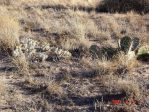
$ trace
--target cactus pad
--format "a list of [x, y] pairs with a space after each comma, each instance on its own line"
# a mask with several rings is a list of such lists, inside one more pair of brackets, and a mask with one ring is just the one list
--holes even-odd
[[140, 43], [140, 39], [136, 37], [132, 38], [131, 48], [130, 49], [131, 51], [135, 51], [138, 47]]
[[132, 39], [130, 37], [127, 36], [123, 37], [121, 40], [120, 38], [119, 45], [122, 51], [125, 51], [123, 52], [127, 53], [131, 45]]

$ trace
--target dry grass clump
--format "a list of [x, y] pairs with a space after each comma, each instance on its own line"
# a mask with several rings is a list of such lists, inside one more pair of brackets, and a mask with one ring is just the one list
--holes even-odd
[[16, 66], [19, 72], [20, 73], [29, 75], [29, 64], [25, 56], [23, 55], [19, 56], [21, 57], [14, 58], [12, 59], [12, 63]]
[[95, 70], [96, 71], [96, 75], [100, 76], [103, 75], [108, 75], [113, 74], [113, 72], [116, 68], [117, 63], [114, 62], [106, 59], [107, 58], [102, 58], [100, 61], [99, 59], [93, 60], [90, 58], [81, 58], [83, 59], [79, 62], [85, 66], [83, 67], [86, 67], [94, 71]]
[[139, 100], [141, 93], [139, 87], [137, 83], [130, 82], [125, 80], [118, 80], [119, 88], [120, 86], [121, 90], [125, 92], [127, 97], [137, 99], [135, 100]]
[[0, 5], [10, 5], [12, 1], [13, 0], [0, 0]]
[[[6, 88], [5, 79], [3, 77], [0, 82], [0, 86], [1, 84], [0, 89], [0, 94], [1, 96], [4, 92], [5, 90], [6, 92]], [[3, 75], [5, 74], [0, 74]]]
[[60, 96], [62, 95], [64, 91], [63, 90], [61, 86], [59, 84], [55, 83], [53, 83], [49, 84], [49, 86], [47, 88], [48, 95], [49, 94], [54, 94]]
[[2, 15], [4, 14], [0, 15], [0, 46], [1, 50], [2, 50], [6, 51], [11, 49], [12, 50], [16, 45], [19, 41], [19, 28], [20, 30], [18, 22], [14, 19], [6, 15]]
[[[68, 11], [68, 13], [70, 17], [67, 17], [67, 16], [63, 18], [63, 16], [61, 21], [56, 22], [52, 28], [50, 28], [50, 31], [54, 30], [55, 32], [59, 34], [59, 39], [57, 39], [58, 43], [57, 44], [61, 46], [65, 49], [70, 49], [68, 50], [78, 48], [82, 45], [84, 45], [85, 47], [86, 41], [86, 37], [88, 25], [89, 21], [86, 19], [84, 19], [77, 14], [72, 11]], [[59, 25], [61, 26], [63, 27], [59, 27]]]
[[38, 3], [43, 4], [57, 5], [66, 6], [64, 7], [71, 6], [79, 6], [92, 7], [90, 6], [95, 7], [96, 5], [96, 4], [100, 3], [98, 2], [102, 0], [19, 0], [20, 3], [28, 3], [32, 4], [32, 3], [36, 4], [40, 4]]
[[6, 97], [9, 97], [9, 93], [7, 93], [8, 88], [7, 81], [7, 79], [3, 76], [6, 74], [1, 73], [0, 76], [1, 74], [0, 79], [1, 77], [0, 86], [0, 107], [2, 105], [6, 105], [8, 98]]
[[112, 75], [109, 75], [106, 80], [105, 83], [105, 85], [109, 86], [110, 90], [109, 88], [109, 92], [119, 91], [125, 93], [125, 95], [126, 99], [133, 98], [135, 100], [139, 100], [140, 96], [141, 98], [141, 93], [138, 83], [135, 81], [131, 81], [126, 79], [120, 78], [116, 76]]
[[118, 64], [123, 66], [127, 67], [127, 69], [131, 70], [131, 69], [136, 67], [139, 66], [139, 62], [137, 61], [136, 57], [135, 57], [131, 59], [129, 59], [129, 57], [123, 53], [121, 51], [117, 56], [118, 61], [117, 59]]

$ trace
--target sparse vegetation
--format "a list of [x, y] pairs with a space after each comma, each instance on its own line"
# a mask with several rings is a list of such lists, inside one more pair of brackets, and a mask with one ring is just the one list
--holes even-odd
[[149, 66], [149, 45], [148, 47], [149, 39], [149, 14], [149, 4], [148, 0], [1, 0], [0, 3], [0, 79], [0, 111], [7, 112], [36, 112], [40, 111], [45, 112], [95, 112], [144, 112], [144, 111], [148, 112], [149, 96], [148, 88], [149, 76], [148, 70]]
[[23, 76], [25, 74], [29, 75], [28, 69], [29, 70], [28, 66], [29, 68], [28, 61], [24, 55], [20, 55], [19, 57], [15, 58], [12, 59], [12, 62], [16, 67], [20, 73], [20, 74], [23, 73]]

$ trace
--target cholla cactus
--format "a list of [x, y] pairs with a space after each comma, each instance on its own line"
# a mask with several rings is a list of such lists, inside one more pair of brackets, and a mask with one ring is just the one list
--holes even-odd
[[60, 57], [64, 57], [68, 58], [71, 57], [71, 53], [68, 51], [62, 51], [61, 49], [61, 52], [59, 52]]
[[60, 57], [66, 58], [70, 58], [72, 56], [70, 52], [66, 50], [61, 49], [57, 47], [52, 47], [51, 50], [52, 51]]
[[51, 50], [50, 44], [46, 42], [42, 42], [44, 43], [40, 43], [40, 45], [39, 45], [41, 50], [43, 51], [47, 51]]
[[[21, 56], [24, 52], [26, 56], [30, 59], [34, 61], [34, 60], [45, 61], [48, 57], [48, 52], [52, 52], [59, 56], [60, 57], [66, 58], [71, 57], [71, 53], [68, 51], [61, 49], [57, 47], [51, 47], [49, 43], [43, 42], [45, 43], [39, 43], [38, 41], [28, 38], [22, 38], [20, 41], [20, 45], [16, 46], [16, 48], [13, 52], [13, 56], [16, 57], [17, 57]], [[41, 49], [42, 52], [37, 52], [37, 48]]]
[[29, 38], [24, 38], [21, 40], [22, 50], [23, 50], [29, 53], [36, 49], [38, 47], [39, 43], [39, 42]]
[[48, 57], [48, 55], [44, 53], [35, 53], [37, 54], [33, 54], [32, 57], [32, 61], [37, 62], [38, 61], [42, 62], [46, 60]]
[[17, 45], [15, 49], [12, 53], [13, 57], [16, 57], [14, 58], [21, 56], [23, 54], [22, 50], [21, 45], [18, 45], [18, 47]]

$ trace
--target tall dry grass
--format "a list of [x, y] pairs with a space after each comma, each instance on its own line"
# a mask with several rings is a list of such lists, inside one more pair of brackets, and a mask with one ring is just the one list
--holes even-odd
[[77, 5], [81, 6], [92, 7], [90, 6], [95, 7], [98, 2], [102, 0], [18, 0], [19, 3], [31, 3], [29, 4], [33, 3], [38, 4], [39, 3], [44, 4], [45, 3], [53, 5], [57, 5], [70, 6], [79, 6]]
[[9, 15], [0, 14], [0, 46], [1, 50], [7, 51], [9, 48], [9, 50], [14, 48], [19, 41], [19, 28], [20, 30], [19, 24], [15, 19], [8, 16]]

